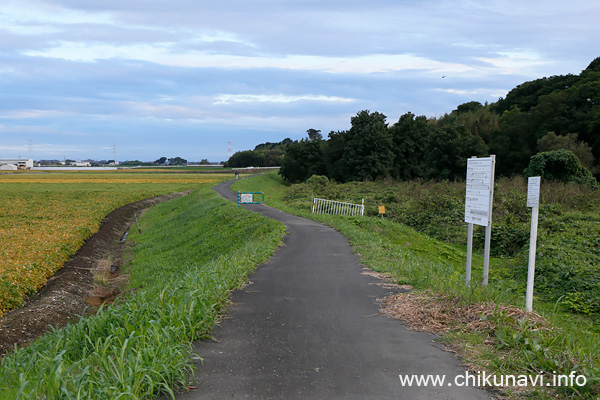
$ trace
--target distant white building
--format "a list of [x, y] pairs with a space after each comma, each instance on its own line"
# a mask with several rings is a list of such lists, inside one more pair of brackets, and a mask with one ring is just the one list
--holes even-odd
[[71, 162], [71, 166], [84, 167], [91, 167], [91, 163], [90, 162], [74, 161], [76, 162]]
[[[20, 159], [0, 159], [0, 169], [25, 169], [29, 170], [29, 169], [33, 168], [33, 159], [22, 159], [18, 158]], [[16, 168], [13, 167], [16, 166]]]
[[18, 169], [17, 165], [11, 164], [0, 164], [0, 170], [16, 170]]

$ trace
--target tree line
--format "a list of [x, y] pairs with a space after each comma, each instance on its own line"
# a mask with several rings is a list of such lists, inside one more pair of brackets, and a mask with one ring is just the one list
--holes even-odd
[[351, 118], [350, 130], [330, 132], [325, 140], [316, 129], [308, 129], [308, 138], [293, 142], [288, 146], [279, 173], [289, 182], [301, 182], [313, 175], [324, 175], [341, 182], [379, 179], [389, 177], [402, 180], [418, 178], [443, 180], [464, 179], [467, 157], [495, 154], [497, 158], [496, 174], [509, 176], [526, 172], [546, 174], [545, 169], [555, 169], [547, 173], [547, 178], [562, 177], [571, 172], [587, 182], [591, 174], [600, 172], [596, 161], [600, 155], [600, 57], [594, 60], [580, 75], [555, 76], [524, 83], [511, 90], [504, 99], [485, 105], [475, 101], [462, 104], [450, 113], [440, 118], [429, 118], [408, 112], [391, 125], [386, 122], [386, 116], [378, 112], [361, 111]]
[[[286, 138], [283, 142], [260, 144], [253, 151], [237, 152], [226, 164], [231, 167], [258, 166], [281, 166], [280, 174], [289, 182], [301, 182], [313, 175], [325, 175], [340, 182], [382, 179], [389, 177], [402, 180], [418, 178], [442, 180], [464, 179], [467, 157], [497, 155], [496, 174], [508, 176], [541, 170], [544, 177], [544, 168], [555, 168], [547, 177], [565, 176], [559, 169], [568, 169], [586, 177], [600, 173], [597, 161], [600, 156], [600, 56], [578, 75], [562, 75], [539, 79], [521, 84], [495, 103], [484, 104], [474, 101], [462, 104], [450, 113], [438, 118], [429, 118], [408, 112], [391, 125], [384, 114], [367, 110], [360, 111], [350, 120], [351, 128], [343, 131], [331, 131], [325, 139], [319, 130], [309, 129], [306, 138], [296, 142]], [[561, 149], [560, 155], [552, 153]]]
[[272, 167], [282, 165], [286, 149], [293, 142], [289, 137], [280, 142], [270, 142], [259, 144], [252, 150], [239, 151], [235, 153], [224, 163], [224, 167], [237, 168], [242, 168], [251, 166], [258, 167]]
[[[406, 112], [392, 127], [386, 123], [386, 115], [365, 110], [351, 118], [351, 129], [343, 131], [330, 132], [326, 141], [320, 134], [294, 142], [288, 147], [279, 173], [288, 181], [294, 183], [303, 181], [313, 175], [324, 175], [339, 182], [371, 180], [390, 177], [402, 180], [416, 178], [456, 179], [464, 174], [467, 158], [473, 155], [484, 155], [487, 149], [482, 139], [474, 135], [465, 127], [456, 123], [435, 125], [425, 117]], [[312, 129], [308, 131], [320, 132]]]

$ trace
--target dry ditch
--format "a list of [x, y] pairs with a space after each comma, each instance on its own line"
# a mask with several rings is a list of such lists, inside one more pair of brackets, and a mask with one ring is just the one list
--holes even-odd
[[85, 243], [46, 284], [43, 289], [25, 303], [23, 307], [6, 313], [0, 320], [0, 356], [16, 346], [25, 346], [53, 328], [59, 328], [86, 315], [93, 314], [99, 305], [112, 302], [122, 291], [127, 282], [127, 276], [120, 273], [124, 244], [123, 238], [135, 222], [136, 217], [155, 204], [188, 194], [192, 191], [188, 191], [149, 198], [123, 206], [113, 211], [105, 217], [98, 232], [89, 239]]

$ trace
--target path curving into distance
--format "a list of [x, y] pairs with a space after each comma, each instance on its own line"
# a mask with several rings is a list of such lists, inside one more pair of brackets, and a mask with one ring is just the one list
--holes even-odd
[[[233, 305], [228, 309], [228, 317], [212, 332], [216, 341], [208, 340], [196, 342], [193, 349], [205, 359], [197, 362], [196, 390], [180, 394], [177, 398], [182, 400], [213, 399], [410, 399], [490, 399], [490, 395], [483, 390], [471, 387], [459, 387], [454, 384], [455, 376], [465, 376], [465, 370], [451, 354], [440, 349], [433, 341], [436, 336], [407, 330], [401, 322], [380, 315], [376, 300], [391, 292], [379, 286], [380, 280], [363, 274], [363, 268], [345, 238], [332, 228], [261, 205], [245, 205], [251, 210], [284, 223], [288, 230], [284, 247], [278, 249], [269, 262], [259, 267], [250, 278], [252, 284], [232, 294]], [[444, 374], [452, 386], [407, 387], [400, 384], [399, 374]], [[229, 188], [231, 181], [213, 187], [224, 198], [236, 201], [236, 196]]]

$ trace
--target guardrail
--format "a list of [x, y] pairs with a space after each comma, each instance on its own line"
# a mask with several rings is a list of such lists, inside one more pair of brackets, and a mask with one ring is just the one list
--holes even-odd
[[313, 200], [312, 214], [330, 214], [335, 215], [358, 216], [364, 216], [364, 199], [362, 199], [362, 204], [356, 204], [331, 200], [315, 198]]

